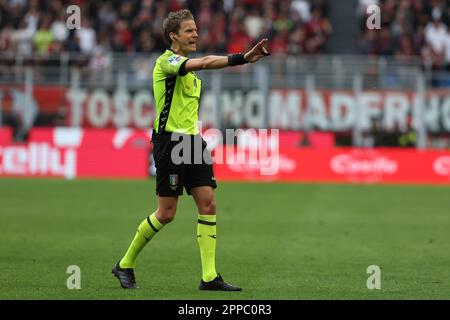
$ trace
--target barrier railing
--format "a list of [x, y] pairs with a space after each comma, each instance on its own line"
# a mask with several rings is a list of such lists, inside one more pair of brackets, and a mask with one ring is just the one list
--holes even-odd
[[[203, 81], [200, 118], [205, 126], [223, 129], [232, 127], [280, 128], [286, 130], [352, 132], [352, 145], [370, 147], [376, 145], [374, 131], [414, 133], [414, 145], [421, 149], [431, 145], [428, 138], [430, 133], [450, 135], [450, 88], [436, 90], [429, 85], [433, 82], [445, 83], [448, 74], [443, 72], [431, 77], [418, 58], [400, 61], [385, 57], [343, 56], [304, 56], [272, 57], [259, 63], [219, 70], [198, 72]], [[50, 57], [31, 57], [9, 56], [0, 54], [0, 125], [12, 117], [18, 118], [24, 136], [34, 124], [94, 127], [124, 127], [147, 128], [151, 126], [156, 113], [152, 92], [152, 69], [157, 55], [112, 55], [86, 57], [68, 54]]]

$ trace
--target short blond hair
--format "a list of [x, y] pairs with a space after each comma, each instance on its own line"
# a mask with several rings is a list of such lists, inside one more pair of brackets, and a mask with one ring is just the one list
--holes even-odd
[[168, 14], [167, 18], [164, 19], [163, 24], [163, 30], [165, 38], [169, 45], [173, 42], [172, 41], [169, 35], [171, 32], [178, 33], [179, 30], [181, 25], [181, 22], [185, 20], [194, 20], [194, 17], [190, 10], [186, 9], [182, 9], [182, 10], [171, 12]]

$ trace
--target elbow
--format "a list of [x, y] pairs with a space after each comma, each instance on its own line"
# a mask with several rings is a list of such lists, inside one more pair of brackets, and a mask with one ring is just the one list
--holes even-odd
[[209, 69], [211, 63], [210, 59], [207, 58], [209, 57], [204, 57], [201, 59], [200, 68], [203, 69]]

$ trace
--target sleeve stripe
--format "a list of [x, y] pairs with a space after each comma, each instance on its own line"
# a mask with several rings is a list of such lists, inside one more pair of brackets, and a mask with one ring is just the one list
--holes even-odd
[[190, 59], [187, 59], [183, 61], [179, 69], [178, 75], [180, 76], [184, 76], [189, 72], [185, 72], [185, 66], [186, 62]]

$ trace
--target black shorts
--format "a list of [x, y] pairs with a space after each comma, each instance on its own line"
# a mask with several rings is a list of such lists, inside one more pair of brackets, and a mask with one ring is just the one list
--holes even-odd
[[183, 186], [187, 193], [191, 196], [191, 187], [210, 186], [215, 189], [217, 186], [213, 171], [212, 160], [211, 154], [205, 142], [200, 135], [185, 135], [173, 133], [165, 133], [157, 134], [153, 131], [152, 139], [153, 149], [153, 156], [155, 161], [157, 182], [156, 189], [156, 195], [163, 197], [178, 196], [183, 194]]

